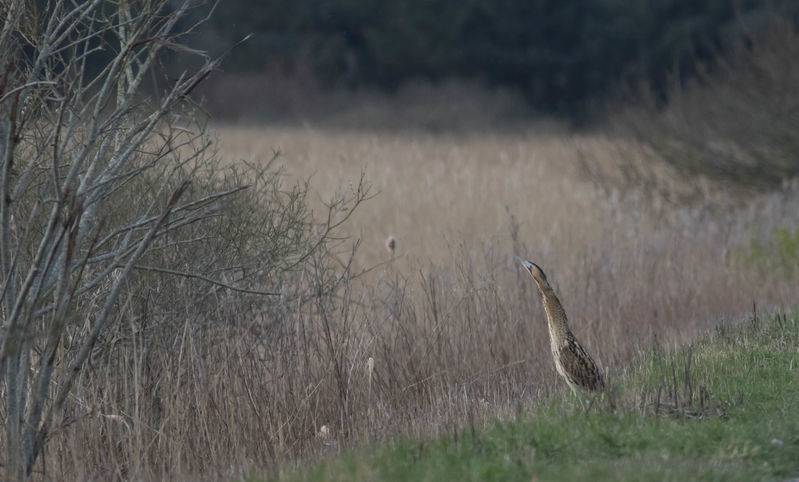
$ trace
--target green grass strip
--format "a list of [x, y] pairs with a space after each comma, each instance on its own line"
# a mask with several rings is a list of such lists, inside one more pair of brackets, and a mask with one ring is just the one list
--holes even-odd
[[476, 431], [474, 438], [466, 427], [458, 437], [449, 436], [430, 441], [405, 441], [386, 444], [382, 448], [356, 450], [280, 476], [284, 480], [334, 481], [420, 481], [643, 480], [782, 480], [799, 478], [799, 316], [795, 313], [718, 329], [690, 346], [668, 352], [657, 347], [642, 355], [622, 373], [610, 374], [615, 391], [587, 410], [568, 392], [513, 421], [495, 422], [491, 428]]

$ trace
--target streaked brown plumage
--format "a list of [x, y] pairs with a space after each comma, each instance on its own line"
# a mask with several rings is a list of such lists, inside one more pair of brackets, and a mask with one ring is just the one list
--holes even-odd
[[601, 374], [591, 357], [576, 339], [569, 328], [565, 312], [557, 296], [547, 280], [546, 276], [541, 268], [534, 263], [520, 259], [525, 268], [535, 280], [542, 299], [547, 318], [551, 344], [551, 348], [557, 371], [566, 381], [571, 389], [576, 393], [578, 388], [590, 391], [600, 392], [604, 390], [604, 382]]

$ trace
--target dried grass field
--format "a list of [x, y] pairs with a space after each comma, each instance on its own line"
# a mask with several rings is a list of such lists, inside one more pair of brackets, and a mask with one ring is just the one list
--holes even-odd
[[[352, 420], [320, 401], [313, 409], [311, 436], [324, 424], [336, 432], [434, 432], [467, 416], [471, 402], [478, 399], [481, 413], [495, 413], [530, 403], [553, 389], [560, 389], [549, 356], [545, 320], [535, 289], [514, 260], [516, 254], [538, 261], [552, 274], [576, 331], [607, 368], [619, 366], [640, 348], [657, 339], [670, 343], [684, 342], [723, 319], [753, 310], [753, 303], [768, 307], [796, 301], [794, 291], [784, 278], [759, 274], [735, 255], [748, 247], [754, 232], [771, 233], [775, 227], [796, 226], [796, 193], [748, 198], [744, 203], [721, 191], [706, 190], [706, 202], [683, 205], [663, 203], [634, 186], [609, 186], [590, 180], [582, 166], [588, 161], [611, 171], [621, 167], [617, 157], [629, 154], [629, 147], [602, 136], [526, 132], [438, 136], [408, 133], [220, 126], [221, 153], [230, 161], [268, 159], [278, 149], [289, 182], [308, 179], [318, 202], [353, 183], [364, 173], [375, 196], [360, 207], [344, 230], [350, 244], [360, 241], [354, 258], [357, 269], [376, 268], [354, 284], [354, 309], [338, 328], [337, 351], [347, 368], [346, 405]], [[368, 391], [367, 362], [370, 356], [375, 360], [378, 387]], [[393, 256], [384, 244], [391, 235], [397, 239]]]
[[[504, 289], [529, 289], [513, 262], [514, 254], [536, 260], [551, 270], [576, 318], [592, 323], [602, 320], [639, 319], [649, 333], [677, 333], [679, 325], [752, 309], [752, 302], [780, 303], [791, 293], [780, 279], [758, 278], [735, 254], [747, 249], [754, 237], [769, 237], [776, 228], [794, 228], [799, 217], [794, 214], [796, 194], [790, 190], [770, 195], [736, 194], [717, 188], [705, 188], [698, 203], [666, 202], [659, 193], [674, 188], [674, 180], [664, 173], [658, 194], [643, 185], [604, 182], [589, 175], [585, 166], [608, 173], [621, 172], [625, 167], [620, 158], [647, 155], [626, 143], [602, 135], [541, 133], [532, 128], [510, 134], [490, 133], [439, 135], [366, 131], [218, 125], [220, 155], [230, 163], [243, 159], [260, 163], [279, 152], [287, 184], [309, 180], [314, 200], [321, 203], [340, 190], [351, 189], [363, 173], [374, 197], [362, 205], [343, 229], [350, 242], [359, 242], [355, 262], [359, 269], [381, 266], [368, 280], [399, 276], [410, 283], [428, 268], [455, 273], [466, 259], [471, 268], [495, 272]], [[396, 237], [396, 251], [392, 254], [385, 246], [389, 237]], [[628, 335], [629, 326], [617, 326]], [[603, 326], [602, 333], [614, 327]]]
[[[769, 195], [749, 194], [744, 198], [716, 188], [704, 188], [701, 202], [668, 202], [650, 186], [604, 180], [588, 174], [601, 170], [624, 180], [624, 156], [646, 157], [645, 151], [605, 136], [528, 130], [442, 134], [248, 125], [216, 125], [218, 156], [227, 164], [268, 162], [279, 149], [283, 189], [307, 181], [314, 216], [324, 216], [324, 203], [337, 193], [355, 188], [364, 175], [371, 195], [335, 233], [333, 252], [340, 264], [312, 264], [298, 285], [314, 288], [314, 271], [346, 271], [330, 298], [299, 297], [296, 302], [268, 301], [269, 308], [244, 311], [220, 297], [214, 312], [194, 312], [167, 343], [141, 344], [133, 327], [120, 329], [109, 367], [93, 369], [77, 392], [72, 415], [79, 422], [60, 430], [45, 458], [48, 469], [80, 478], [176, 477], [204, 475], [209, 478], [244, 476], [251, 467], [268, 471], [351, 446], [398, 436], [430, 437], [465, 423], [503, 417], [526, 409], [566, 386], [558, 380], [550, 355], [544, 313], [533, 282], [514, 259], [515, 254], [536, 261], [546, 270], [570, 317], [573, 331], [611, 377], [634, 355], [654, 343], [680, 344], [729, 317], [797, 302], [793, 278], [772, 262], [773, 233], [779, 228], [794, 230], [799, 220], [799, 193], [789, 190]], [[670, 189], [673, 181], [664, 174], [658, 192]], [[391, 235], [397, 240], [393, 254], [385, 245]], [[752, 242], [757, 238], [761, 259], [753, 256]]]

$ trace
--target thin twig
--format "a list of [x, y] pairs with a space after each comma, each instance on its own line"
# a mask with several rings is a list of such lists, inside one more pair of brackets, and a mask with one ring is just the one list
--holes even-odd
[[280, 296], [281, 293], [264, 291], [252, 290], [236, 287], [229, 284], [218, 281], [196, 273], [185, 272], [152, 266], [136, 265], [133, 269], [156, 272], [189, 278], [202, 280], [211, 284], [242, 293], [266, 296]]

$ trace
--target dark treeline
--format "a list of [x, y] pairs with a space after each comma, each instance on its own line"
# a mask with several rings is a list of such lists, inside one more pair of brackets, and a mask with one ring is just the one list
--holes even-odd
[[[289, 75], [311, 75], [322, 87], [375, 88], [390, 91], [410, 80], [436, 80], [462, 78], [481, 81], [487, 86], [511, 87], [522, 93], [533, 108], [548, 113], [579, 114], [588, 103], [602, 100], [619, 85], [646, 82], [658, 94], [666, 93], [669, 74], [691, 75], [698, 61], [708, 60], [763, 33], [777, 19], [798, 22], [799, 4], [796, 0], [401, 0], [397, 1], [365, 0], [220, 0], [213, 14], [194, 34], [194, 45], [217, 55], [234, 47], [223, 64], [227, 73], [283, 72]], [[190, 23], [205, 17], [212, 2], [197, 0]], [[48, 0], [37, 0], [30, 3], [33, 16], [50, 8]], [[107, 53], [104, 48], [91, 56], [89, 68], [100, 63]], [[105, 0], [103, 10], [116, 9], [116, 1]], [[246, 35], [253, 34], [246, 42], [236, 45]]]
[[799, 3], [792, 0], [560, 0], [408, 0], [389, 2], [374, 0], [277, 0], [258, 2], [228, 0], [222, 2], [198, 41], [205, 48], [222, 50], [251, 32], [253, 37], [234, 50], [224, 65], [227, 72], [256, 72], [277, 68], [290, 73], [297, 71], [311, 72], [322, 85], [392, 89], [411, 79], [437, 80], [454, 77], [478, 79], [490, 86], [501, 85], [515, 88], [522, 92], [533, 107], [549, 112], [574, 113], [591, 101], [599, 100], [619, 83], [646, 81], [661, 93], [671, 71], [689, 76], [696, 61], [711, 58], [724, 50], [762, 32], [774, 18], [796, 18]]

